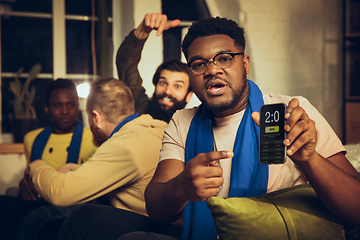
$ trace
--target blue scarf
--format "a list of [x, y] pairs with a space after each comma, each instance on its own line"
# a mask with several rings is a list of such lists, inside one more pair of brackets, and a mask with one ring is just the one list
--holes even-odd
[[[67, 163], [73, 163], [77, 164], [78, 162], [79, 154], [81, 145], [83, 129], [83, 126], [80, 121], [77, 121], [77, 123], [75, 131], [74, 131], [70, 145], [68, 148], [68, 152]], [[51, 125], [47, 127], [41, 132], [39, 134], [34, 141], [31, 152], [30, 162], [42, 158], [43, 151], [49, 138], [53, 131], [53, 129], [52, 125]]]
[[[265, 194], [267, 189], [268, 179], [268, 166], [260, 164], [258, 160], [258, 140], [259, 130], [252, 118], [251, 113], [255, 111], [259, 112], [260, 108], [264, 103], [262, 93], [256, 84], [249, 80], [249, 100], [245, 112], [238, 129], [233, 149], [234, 155], [232, 162], [230, 182], [229, 197], [250, 197]], [[201, 105], [192, 119], [187, 137], [185, 148], [185, 165], [199, 153], [205, 153], [214, 151], [213, 136], [212, 125], [213, 127], [213, 114], [203, 105]], [[203, 240], [217, 240], [217, 234], [211, 212], [207, 206], [206, 201], [196, 202], [189, 201], [184, 210], [184, 222], [182, 235], [182, 239]]]
[[131, 115], [124, 119], [121, 123], [117, 125], [108, 138], [108, 139], [112, 137], [114, 133], [118, 132], [122, 126], [123, 126], [127, 123], [133, 120], [138, 117], [139, 117], [139, 114], [137, 113], [133, 114], [135, 115]]

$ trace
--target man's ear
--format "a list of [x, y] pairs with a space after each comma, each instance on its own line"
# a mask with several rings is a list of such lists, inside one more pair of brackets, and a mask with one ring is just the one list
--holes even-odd
[[102, 123], [103, 123], [104, 119], [102, 115], [96, 110], [93, 110], [92, 113], [93, 114], [95, 118], [96, 126], [99, 128]]
[[189, 93], [188, 92], [185, 98], [186, 103], [188, 103], [192, 97], [193, 93], [191, 90]]
[[250, 59], [249, 55], [245, 55], [243, 61], [244, 61], [244, 65], [246, 70], [246, 73], [249, 74], [250, 72]]

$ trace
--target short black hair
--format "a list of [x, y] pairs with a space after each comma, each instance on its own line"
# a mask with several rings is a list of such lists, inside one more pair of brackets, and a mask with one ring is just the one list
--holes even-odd
[[58, 78], [59, 79], [50, 82], [47, 86], [45, 94], [45, 105], [47, 106], [49, 105], [50, 97], [53, 91], [60, 88], [63, 88], [73, 90], [76, 95], [78, 98], [76, 87], [73, 81], [68, 79]]
[[241, 27], [234, 21], [230, 19], [217, 17], [202, 19], [198, 21], [193, 23], [185, 37], [182, 44], [182, 50], [186, 58], [188, 58], [188, 49], [190, 45], [196, 38], [209, 36], [216, 35], [227, 35], [235, 41], [235, 44], [241, 47], [245, 50], [245, 44], [244, 29]]
[[[160, 76], [162, 70], [167, 70], [175, 72], [182, 72], [186, 73], [189, 77], [190, 80], [190, 71], [187, 65], [184, 63], [180, 61], [175, 59], [171, 59], [171, 60], [164, 61], [163, 63], [158, 66], [152, 80], [153, 84], [156, 86], [159, 80]], [[189, 80], [189, 85], [188, 92], [192, 91], [191, 85]]]

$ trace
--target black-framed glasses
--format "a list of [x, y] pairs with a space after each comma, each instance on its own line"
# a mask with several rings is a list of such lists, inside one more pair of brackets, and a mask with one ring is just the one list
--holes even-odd
[[202, 74], [206, 72], [210, 63], [211, 62], [212, 62], [218, 67], [222, 69], [228, 68], [232, 65], [234, 57], [237, 55], [243, 55], [244, 53], [223, 52], [221, 52], [217, 54], [210, 60], [203, 58], [198, 58], [194, 59], [187, 64], [187, 65], [194, 73], [198, 74]]

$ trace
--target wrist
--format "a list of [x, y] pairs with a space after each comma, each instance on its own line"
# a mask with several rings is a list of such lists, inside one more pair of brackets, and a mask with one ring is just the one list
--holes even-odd
[[189, 200], [187, 195], [185, 191], [184, 178], [184, 172], [183, 172], [169, 182], [172, 186], [170, 189], [173, 189], [174, 196], [177, 201], [181, 204], [185, 203], [186, 204]]
[[134, 32], [133, 31], [135, 37], [140, 40], [144, 40], [148, 38], [149, 34], [150, 33], [146, 33], [141, 27], [139, 27], [135, 29]]
[[311, 168], [315, 167], [316, 169], [317, 164], [321, 162], [320, 161], [324, 159], [324, 158], [315, 151], [314, 152], [311, 156], [309, 156], [305, 159], [307, 160], [293, 160], [296, 165], [302, 169], [305, 168]]

